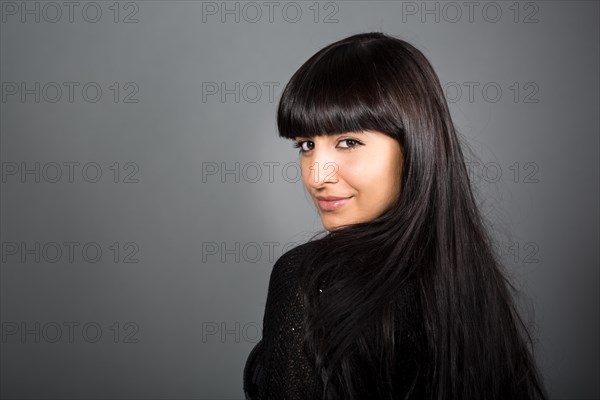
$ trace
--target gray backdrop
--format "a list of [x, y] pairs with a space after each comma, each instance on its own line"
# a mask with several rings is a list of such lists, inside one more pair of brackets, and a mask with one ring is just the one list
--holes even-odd
[[1, 87], [1, 393], [2, 398], [242, 399], [242, 370], [248, 354], [260, 337], [270, 269], [281, 254], [323, 227], [299, 179], [298, 155], [289, 142], [276, 137], [275, 108], [285, 83], [302, 63], [323, 46], [354, 33], [378, 30], [404, 38], [422, 50], [433, 64], [443, 84], [456, 126], [481, 161], [470, 163], [473, 183], [498, 241], [497, 250], [524, 294], [519, 302], [535, 334], [537, 357], [553, 399], [599, 399], [598, 187], [599, 177], [599, 4], [594, 1], [484, 2], [301, 1], [247, 2], [139, 1], [77, 2], [0, 1]]

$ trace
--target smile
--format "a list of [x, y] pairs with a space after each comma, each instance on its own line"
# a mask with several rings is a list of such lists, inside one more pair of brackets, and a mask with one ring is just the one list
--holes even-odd
[[318, 200], [318, 204], [320, 209], [323, 211], [335, 211], [339, 209], [345, 205], [351, 198], [351, 197], [347, 198], [339, 199], [329, 201], [323, 200]]

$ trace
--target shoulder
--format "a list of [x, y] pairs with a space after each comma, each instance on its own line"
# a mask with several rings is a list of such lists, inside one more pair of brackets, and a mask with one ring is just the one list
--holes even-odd
[[283, 329], [287, 325], [292, 324], [299, 329], [302, 322], [303, 310], [302, 289], [300, 272], [302, 258], [312, 249], [314, 244], [311, 241], [297, 246], [287, 251], [278, 258], [273, 267], [271, 272], [268, 286], [268, 290], [263, 321], [263, 336], [270, 337]]
[[257, 398], [298, 399], [316, 398], [315, 393], [320, 393], [321, 389], [318, 385], [320, 380], [319, 375], [312, 371], [312, 365], [306, 356], [303, 341], [304, 329], [304, 307], [298, 271], [303, 257], [310, 252], [314, 244], [308, 242], [297, 246], [287, 251], [278, 258], [272, 269], [263, 321], [264, 365], [264, 380], [261, 384]]
[[280, 258], [284, 261], [288, 259], [304, 255], [314, 250], [314, 248], [320, 244], [320, 240], [313, 240], [298, 245], [290, 249], [283, 254]]
[[313, 240], [296, 246], [287, 251], [278, 258], [273, 267], [271, 274], [287, 274], [297, 272], [300, 266], [300, 263], [306, 255], [310, 254], [319, 244], [319, 240]]
[[299, 245], [287, 251], [278, 258], [272, 268], [269, 280], [267, 302], [268, 304], [275, 303], [296, 302], [299, 298], [301, 290], [301, 265], [303, 258], [311, 252], [317, 244], [316, 241], [310, 241]]

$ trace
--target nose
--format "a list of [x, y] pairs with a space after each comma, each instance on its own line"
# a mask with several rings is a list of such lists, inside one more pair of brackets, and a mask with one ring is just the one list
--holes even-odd
[[313, 154], [309, 161], [308, 169], [305, 173], [307, 174], [306, 179], [307, 185], [316, 190], [321, 188], [328, 184], [335, 184], [338, 180], [338, 176], [339, 166], [334, 156], [326, 149], [318, 149], [316, 148], [312, 150]]

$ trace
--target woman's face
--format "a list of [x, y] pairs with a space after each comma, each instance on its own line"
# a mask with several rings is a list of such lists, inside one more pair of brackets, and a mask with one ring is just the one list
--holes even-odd
[[327, 136], [315, 136], [311, 138], [299, 136], [295, 138], [296, 144], [300, 146], [300, 153], [303, 182], [316, 205], [325, 229], [331, 231], [342, 225], [368, 221], [380, 216], [399, 195], [403, 161], [402, 151], [398, 142], [385, 134], [375, 131], [363, 131]]

